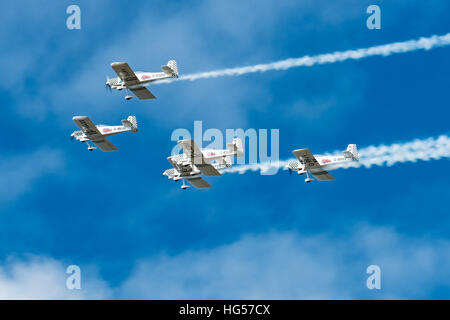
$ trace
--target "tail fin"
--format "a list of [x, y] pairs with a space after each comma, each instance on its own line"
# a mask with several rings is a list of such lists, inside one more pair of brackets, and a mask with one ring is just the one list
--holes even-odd
[[175, 77], [178, 77], [178, 71], [177, 64], [175, 60], [169, 60], [166, 66], [163, 66], [161, 67], [164, 73], [168, 74]]
[[343, 152], [345, 157], [351, 158], [351, 159], [356, 161], [359, 160], [359, 156], [357, 150], [357, 145], [355, 144], [349, 144], [346, 150], [346, 151]]
[[132, 132], [137, 132], [138, 130], [136, 117], [134, 116], [130, 116], [126, 119], [128, 120], [122, 120], [123, 125], [126, 127], [132, 128], [131, 129]]
[[237, 157], [242, 157], [244, 154], [242, 140], [239, 138], [234, 138], [232, 142], [228, 144], [227, 145], [229, 151], [236, 154]]

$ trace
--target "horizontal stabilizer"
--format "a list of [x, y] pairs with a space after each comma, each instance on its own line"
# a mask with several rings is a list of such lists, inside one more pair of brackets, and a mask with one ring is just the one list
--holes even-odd
[[170, 67], [166, 66], [161, 66], [162, 71], [167, 74], [170, 75], [172, 75], [174, 72]]
[[167, 65], [163, 66], [161, 66], [162, 71], [167, 74], [171, 76], [178, 77], [178, 71], [177, 64], [175, 60], [172, 60], [168, 61]]
[[124, 127], [130, 128], [132, 132], [136, 132], [138, 131], [137, 126], [137, 121], [135, 116], [130, 116], [125, 120], [121, 120]]

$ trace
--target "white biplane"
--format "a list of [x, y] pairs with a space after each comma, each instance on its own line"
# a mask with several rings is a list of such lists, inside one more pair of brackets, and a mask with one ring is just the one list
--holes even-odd
[[336, 180], [333, 176], [328, 173], [325, 169], [339, 163], [351, 161], [358, 161], [359, 158], [356, 144], [349, 144], [345, 152], [344, 150], [342, 154], [338, 156], [329, 155], [321, 156], [312, 154], [309, 149], [302, 149], [294, 150], [293, 153], [299, 161], [290, 162], [287, 168], [291, 171], [297, 171], [297, 173], [301, 175], [306, 173], [306, 177], [305, 182], [309, 183], [314, 180], [309, 176], [310, 172], [318, 181], [325, 181]]
[[126, 62], [115, 62], [110, 65], [119, 77], [113, 78], [107, 78], [106, 86], [110, 88], [119, 90], [126, 89], [126, 94], [125, 99], [129, 101], [132, 97], [129, 93], [130, 89], [140, 100], [153, 99], [157, 98], [144, 86], [148, 83], [169, 78], [178, 78], [178, 70], [176, 60], [169, 60], [166, 66], [161, 66], [162, 72], [134, 72]]
[[74, 138], [84, 143], [85, 142], [87, 143], [89, 152], [97, 148], [92, 146], [89, 143], [89, 141], [93, 142], [96, 145], [103, 151], [113, 151], [118, 150], [110, 141], [105, 138], [108, 136], [113, 135], [129, 131], [134, 132], [138, 132], [136, 117], [134, 116], [129, 116], [126, 120], [122, 120], [122, 125], [113, 126], [99, 125], [94, 125], [92, 121], [86, 116], [74, 116], [73, 120], [80, 129], [81, 130], [76, 131], [71, 134], [72, 139]]
[[231, 167], [232, 165], [231, 157], [235, 155], [238, 157], [243, 157], [243, 148], [241, 139], [235, 138], [231, 143], [227, 144], [227, 149], [216, 150], [214, 149], [200, 149], [192, 139], [181, 140], [177, 142], [181, 147], [184, 153], [171, 156], [167, 158], [174, 168], [164, 171], [163, 174], [173, 181], [183, 180], [182, 189], [187, 189], [189, 186], [184, 183], [186, 179], [190, 184], [196, 188], [212, 188], [212, 186], [201, 177], [201, 174], [208, 176], [221, 176], [219, 170]]

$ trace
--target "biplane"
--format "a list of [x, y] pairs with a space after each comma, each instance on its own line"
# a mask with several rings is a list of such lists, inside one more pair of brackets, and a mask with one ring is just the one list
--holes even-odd
[[213, 188], [210, 184], [202, 178], [202, 175], [207, 176], [221, 176], [219, 170], [232, 167], [232, 156], [243, 157], [243, 148], [241, 139], [235, 138], [231, 143], [227, 144], [227, 149], [200, 149], [192, 139], [181, 140], [177, 142], [183, 150], [182, 154], [173, 155], [167, 158], [173, 167], [163, 172], [163, 174], [172, 180], [177, 181], [181, 179], [183, 182], [181, 188], [186, 190], [189, 186], [184, 182], [187, 181], [196, 188]]

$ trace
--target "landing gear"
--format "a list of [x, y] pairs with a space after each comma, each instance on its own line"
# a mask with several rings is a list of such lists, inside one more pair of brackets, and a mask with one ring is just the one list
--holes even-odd
[[309, 177], [309, 173], [310, 172], [306, 171], [307, 178], [305, 180], [306, 183], [309, 183], [313, 181], [313, 179]]
[[128, 87], [126, 88], [127, 96], [126, 94], [125, 98], [127, 101], [133, 98], [133, 96], [129, 95]]
[[190, 188], [188, 187], [190, 186], [185, 184], [185, 180], [183, 177], [183, 183], [181, 187], [183, 190], [188, 189], [186, 188]]
[[96, 149], [96, 147], [91, 146], [87, 141], [86, 142], [88, 146], [88, 151], [92, 151]]

